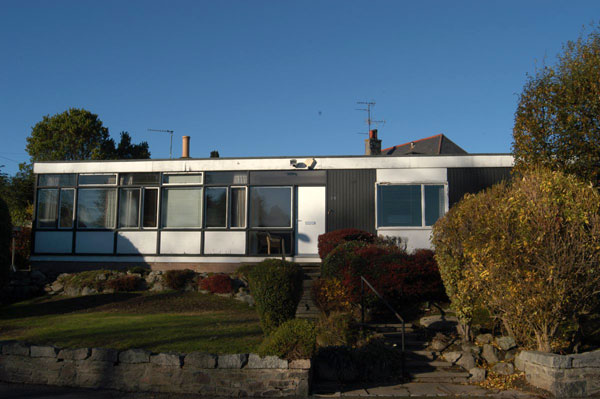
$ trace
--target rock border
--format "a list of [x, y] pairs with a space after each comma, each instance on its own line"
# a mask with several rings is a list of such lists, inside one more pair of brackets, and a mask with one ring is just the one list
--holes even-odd
[[190, 393], [203, 396], [254, 397], [274, 396], [281, 397], [308, 397], [312, 364], [309, 359], [289, 361], [273, 356], [262, 357], [255, 354], [227, 354], [219, 355], [196, 352], [186, 354], [170, 352], [154, 353], [141, 349], [118, 350], [99, 348], [58, 348], [53, 346], [31, 345], [16, 341], [0, 341], [0, 381], [4, 382], [109, 389], [136, 392]]

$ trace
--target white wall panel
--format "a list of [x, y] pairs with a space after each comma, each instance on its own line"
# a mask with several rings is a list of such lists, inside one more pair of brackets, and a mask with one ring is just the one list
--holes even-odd
[[160, 254], [200, 254], [201, 242], [202, 239], [201, 232], [194, 231], [190, 232], [170, 231], [161, 231], [160, 248]]
[[95, 231], [93, 232], [76, 232], [76, 253], [91, 253], [96, 254], [113, 253], [114, 241], [114, 232], [99, 232]]
[[204, 250], [204, 254], [244, 254], [246, 246], [246, 233], [237, 231], [206, 231], [204, 237], [205, 237]]
[[117, 253], [122, 254], [156, 254], [157, 232], [155, 231], [122, 231], [118, 233], [117, 242]]
[[377, 169], [377, 182], [398, 183], [442, 183], [447, 181], [447, 168], [412, 168], [410, 169]]
[[402, 243], [406, 245], [406, 249], [408, 252], [412, 252], [416, 249], [432, 249], [431, 238], [432, 228], [408, 229], [395, 228], [393, 229], [385, 228], [387, 229], [378, 229], [376, 233], [380, 236], [400, 237], [402, 239]]
[[73, 233], [70, 231], [37, 231], [35, 234], [35, 253], [72, 253], [72, 241]]

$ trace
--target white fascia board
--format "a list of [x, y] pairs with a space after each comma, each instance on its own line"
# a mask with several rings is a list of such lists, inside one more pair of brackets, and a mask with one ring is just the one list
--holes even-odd
[[[306, 168], [294, 168], [290, 166], [290, 160], [295, 159], [301, 162], [310, 157], [287, 157], [283, 158], [263, 158], [164, 160], [114, 161], [39, 162], [34, 164], [34, 173], [38, 174], [47, 173], [98, 173], [121, 172], [187, 172], [210, 171], [251, 170], [306, 170]], [[490, 155], [430, 156], [401, 156], [395, 157], [387, 156], [343, 157], [314, 157], [316, 164], [314, 169], [391, 169], [467, 167], [512, 167], [514, 163], [512, 155], [498, 154]]]
[[[263, 256], [259, 257], [233, 256], [179, 256], [175, 255], [163, 256], [129, 256], [75, 255], [33, 255], [30, 260], [41, 262], [49, 261], [98, 262], [127, 262], [132, 263], [136, 262], [157, 263], [196, 263], [200, 264], [213, 263], [232, 263], [232, 264], [260, 262], [270, 257]], [[294, 262], [311, 263], [320, 263], [321, 259], [316, 255], [313, 257], [303, 257], [286, 256], [286, 260]], [[273, 259], [280, 259], [280, 256], [272, 256]]]

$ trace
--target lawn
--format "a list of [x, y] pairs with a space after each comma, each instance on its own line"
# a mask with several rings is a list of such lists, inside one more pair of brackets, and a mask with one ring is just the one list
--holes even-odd
[[143, 348], [156, 352], [172, 351], [183, 352], [199, 351], [213, 353], [247, 353], [255, 351], [263, 338], [256, 310], [243, 303], [227, 298], [193, 292], [166, 292], [160, 293], [137, 292], [133, 293], [102, 294], [71, 298], [65, 297], [43, 297], [14, 304], [0, 308], [0, 340], [15, 339], [37, 344], [49, 344], [61, 347], [99, 347], [119, 349], [134, 348]]

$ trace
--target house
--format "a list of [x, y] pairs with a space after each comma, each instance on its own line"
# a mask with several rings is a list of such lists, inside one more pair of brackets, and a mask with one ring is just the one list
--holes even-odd
[[512, 155], [458, 153], [427, 155], [410, 153], [400, 156], [380, 156], [381, 143], [375, 130], [365, 142], [366, 156], [331, 156], [192, 159], [185, 152], [181, 159], [163, 160], [75, 161], [67, 162], [35, 162], [36, 189], [32, 263], [37, 268], [69, 271], [104, 266], [115, 267], [142, 264], [158, 269], [191, 268], [201, 271], [233, 271], [243, 262], [257, 262], [269, 256], [279, 257], [283, 251], [287, 259], [305, 263], [318, 262], [317, 239], [319, 235], [336, 229], [354, 227], [382, 235], [402, 237], [408, 250], [430, 247], [431, 225], [467, 192], [476, 192], [508, 176], [513, 163]]

